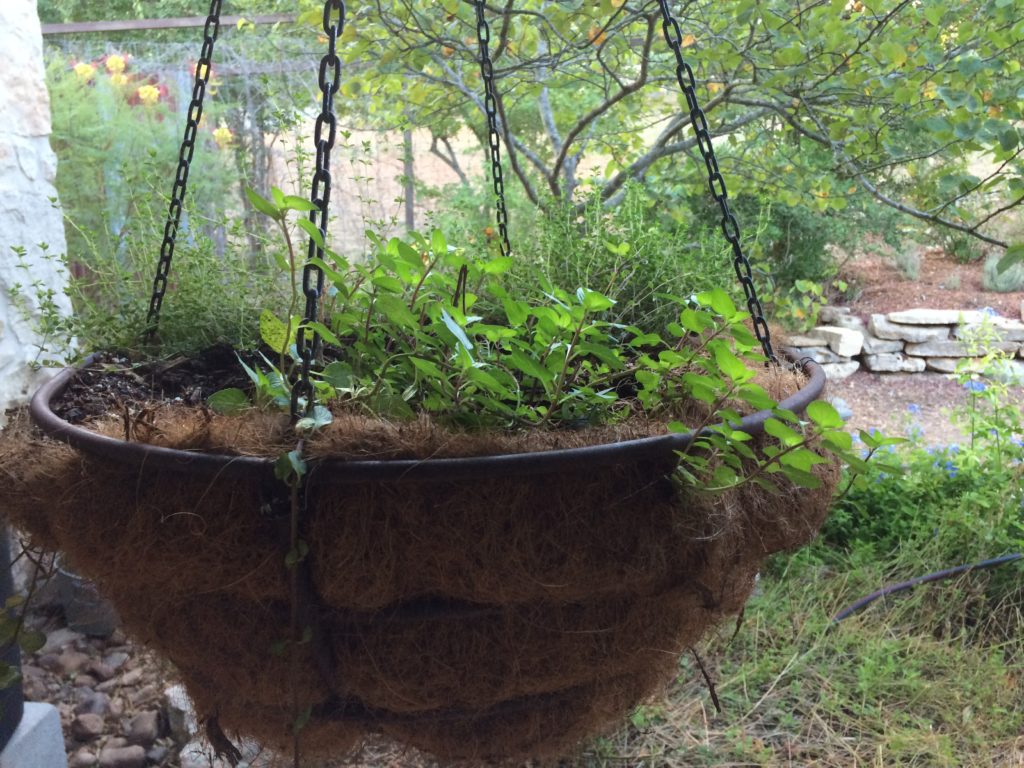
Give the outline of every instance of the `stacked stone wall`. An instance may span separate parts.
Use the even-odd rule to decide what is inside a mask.
[[[877,373],[918,373],[925,372],[952,373],[967,360],[967,365],[978,364],[981,357],[995,350],[1005,353],[1006,361],[1001,368],[1001,375],[1024,384],[1024,322],[1018,319],[1002,317],[990,311],[918,308],[884,314],[873,314],[866,322],[845,308],[827,307],[822,313],[823,324],[803,334],[791,335],[784,340],[783,348],[797,358],[809,357],[822,364],[830,379],[842,379],[861,369]]]

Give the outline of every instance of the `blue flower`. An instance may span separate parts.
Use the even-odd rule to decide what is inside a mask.
[[[921,409],[919,405],[914,403],[910,403],[907,407],[908,412],[913,415],[918,415],[921,413]]]
[[[984,392],[987,386],[982,382],[974,380],[970,380],[964,384],[964,388],[973,393],[977,393]]]
[[[999,313],[991,307],[983,307],[980,311],[989,317],[996,317]]]
[[[955,464],[951,461],[947,461],[944,467],[950,478],[955,478],[958,472],[958,469]]]

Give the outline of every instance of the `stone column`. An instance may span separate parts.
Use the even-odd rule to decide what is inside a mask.
[[[39,306],[32,288],[22,289],[13,301],[10,292],[16,285],[28,286],[37,279],[54,289],[57,303],[66,312],[70,306],[63,292],[65,277],[53,259],[44,259],[40,243],[47,243],[49,253],[58,256],[65,252],[66,245],[61,212],[55,205],[56,158],[48,142],[51,131],[49,98],[44,77],[42,38],[35,0],[1,0],[0,5],[0,49],[3,53],[3,64],[0,68],[0,239],[0,420],[4,411],[26,401],[33,387],[46,372],[34,372],[30,365],[37,359],[37,340],[23,313],[38,313]],[[26,248],[25,262],[31,266],[31,274],[19,266],[14,247]]]
[[[45,84],[41,32],[35,0],[1,0],[0,5],[0,50],[3,56],[0,68],[0,420],[6,409],[25,402],[40,375],[30,368],[36,354],[34,334],[9,292],[17,285],[27,285],[39,278],[56,291],[55,298],[66,311],[69,307],[63,293],[64,279],[58,267],[42,258],[40,243],[47,243],[51,252],[58,255],[65,251],[65,238],[60,210],[54,207],[56,162],[48,140],[51,130],[48,93]],[[28,703],[13,733],[3,733],[6,744],[0,744],[0,768],[67,768],[58,712],[50,704]],[[27,263],[33,268],[30,276],[20,269],[12,247],[25,247]],[[37,312],[39,307],[33,296],[24,293],[26,312]],[[0,539],[7,547],[6,535]]]

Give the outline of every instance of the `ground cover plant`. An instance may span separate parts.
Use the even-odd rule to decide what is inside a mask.
[[[795,555],[779,556],[769,564],[737,630],[720,631],[704,649],[725,713],[716,714],[701,691],[695,663],[684,660],[679,680],[664,700],[636,712],[631,726],[593,751],[585,765],[787,766],[791,765],[1010,766],[1024,758],[1020,735],[1024,717],[1024,593],[1019,562],[891,595],[836,623],[832,617],[877,588],[948,567],[1024,550],[1023,420],[1013,389],[965,364],[958,377],[971,399],[948,415],[967,437],[957,445],[934,444],[918,422],[919,407],[912,403],[905,416],[908,442],[884,448],[903,471],[882,474],[841,496],[817,543]],[[987,371],[998,374],[999,354],[993,354]]]

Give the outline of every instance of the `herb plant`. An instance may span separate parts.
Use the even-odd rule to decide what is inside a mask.
[[[570,291],[545,281],[526,286],[509,279],[514,259],[493,252],[469,253],[435,230],[428,236],[417,233],[385,241],[367,231],[373,251],[366,260],[351,262],[325,248],[326,260],[313,260],[325,272],[328,288],[320,318],[308,326],[327,342],[316,376],[317,398],[323,405],[296,426],[303,430],[328,424],[331,410],[345,409],[403,421],[424,413],[441,423],[459,429],[579,428],[620,423],[632,417],[659,419],[676,431],[704,431],[685,454],[680,476],[687,482],[720,491],[748,481],[771,487],[771,475],[781,472],[802,486],[818,486],[813,465],[829,461],[820,454],[821,448],[862,464],[838,415],[828,403],[816,403],[807,411],[808,424],[781,408],[754,378],[766,359],[754,350],[759,345],[747,326],[748,312],[738,310],[725,291],[716,289],[685,297],[662,294],[662,302],[675,308],[674,319],[659,329],[614,322],[615,298],[581,285]],[[288,222],[289,213],[310,211],[310,202],[274,191],[270,200],[249,192],[253,205],[280,225],[284,248],[276,260],[292,288],[292,298],[283,313],[265,307],[259,315],[260,334],[268,350],[261,366],[244,366],[253,384],[252,398],[240,390],[223,390],[210,397],[211,407],[228,414],[254,405],[286,408],[297,367],[295,337],[302,321],[296,314],[298,261]],[[752,437],[735,427],[743,410],[775,409],[766,431],[775,440],[758,453],[747,444]],[[682,423],[683,411],[696,400],[701,405],[698,425]],[[322,247],[320,232],[301,216],[297,224]]]

